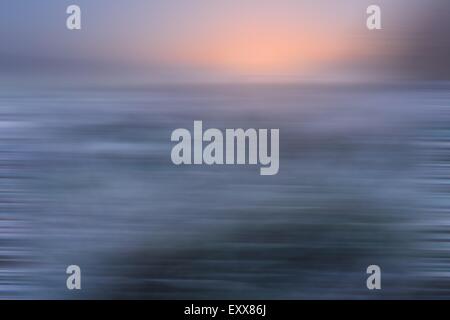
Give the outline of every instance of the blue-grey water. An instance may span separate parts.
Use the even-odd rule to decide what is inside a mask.
[[[309,298],[330,299],[450,298],[450,181],[450,84],[373,86],[325,85],[213,85],[126,87],[0,88],[0,298],[251,298],[288,299]],[[280,128],[280,172],[274,176],[259,176],[259,166],[174,166],[171,161],[171,132],[178,128],[193,129],[193,120],[202,120],[204,128]],[[66,287],[66,266],[77,264],[82,268],[82,291],[69,291]],[[382,269],[382,290],[372,292],[366,288],[366,268],[374,263]]]

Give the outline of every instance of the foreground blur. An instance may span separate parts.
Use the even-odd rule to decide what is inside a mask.
[[[199,85],[138,88],[94,88],[71,90],[5,91],[0,93],[0,238],[0,297],[5,298],[302,298],[450,298],[449,211],[448,182],[450,127],[450,93],[448,85],[341,86],[225,85],[203,86]],[[274,176],[260,176],[256,166],[174,166],[170,159],[170,133],[177,128],[191,128],[194,120],[202,120],[207,128],[280,128],[280,172]],[[372,264],[380,265],[382,272],[382,291],[373,292],[366,289],[366,267]],[[82,268],[82,291],[67,291],[65,268],[73,263]]]

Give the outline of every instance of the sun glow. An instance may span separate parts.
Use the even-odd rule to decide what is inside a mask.
[[[182,47],[173,49],[165,55],[169,59],[188,65],[192,65],[237,74],[283,74],[291,72],[307,71],[322,63],[337,59],[344,54],[348,46],[342,40],[336,41],[334,36],[317,32],[306,33],[294,30],[276,28],[272,27],[262,27],[249,29],[229,30],[221,34],[184,44]]]

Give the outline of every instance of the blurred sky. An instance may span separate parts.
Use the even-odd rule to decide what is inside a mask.
[[[344,0],[340,1],[320,0],[313,1],[299,0],[146,0],[81,0],[73,1],[51,0],[2,0],[0,4],[0,75],[41,74],[112,74],[133,75],[156,81],[212,79],[266,79],[271,80],[326,79],[361,79],[412,76],[434,80],[449,78],[449,22],[450,0]],[[366,28],[366,7],[375,2],[382,7],[383,30],[370,32]],[[82,9],[82,31],[70,31],[65,28],[66,6],[77,3]]]

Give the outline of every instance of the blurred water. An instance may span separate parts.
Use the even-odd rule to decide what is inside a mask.
[[[262,85],[218,85],[87,88],[70,88],[0,91],[0,297],[45,298],[319,298],[450,298],[449,249],[449,193],[450,93],[448,84],[374,86]],[[178,127],[192,129],[194,120],[202,120],[205,128],[280,128],[280,173],[275,176],[259,176],[259,166],[175,166],[170,162],[171,132]],[[381,265],[383,290],[375,292],[367,290],[365,269],[371,264]],[[82,268],[82,291],[67,291],[65,268],[75,263]]]

